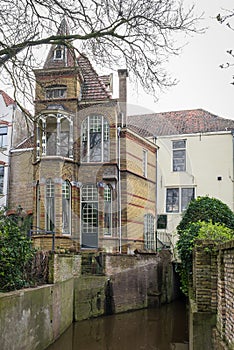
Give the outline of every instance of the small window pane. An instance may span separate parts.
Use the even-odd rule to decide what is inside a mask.
[[[3,194],[4,184],[4,166],[0,166],[0,194]]]
[[[166,211],[169,212],[179,212],[179,189],[177,188],[170,188],[172,189],[167,189],[166,206]]]
[[[173,141],[173,149],[184,148],[186,147],[186,140],[181,140],[177,141]]]
[[[111,235],[112,231],[112,192],[110,187],[108,185],[104,190],[104,234],[107,235]]]
[[[185,163],[186,165],[185,159],[186,155],[185,150],[176,150],[178,151],[173,151],[173,171],[185,171]]]
[[[182,171],[186,171],[186,140],[179,140],[177,141],[172,141],[172,145],[173,153],[172,152],[173,158],[173,171],[178,172]]]
[[[144,217],[144,241],[145,249],[150,250],[154,250],[155,248],[155,244],[154,225],[154,216],[151,214],[146,214]]]
[[[157,228],[160,229],[166,229],[167,227],[167,215],[158,215],[157,224]]]
[[[181,210],[184,211],[186,210],[190,202],[190,201],[194,199],[194,188],[182,188],[181,199]]]
[[[83,186],[82,191],[82,201],[97,201],[98,199],[98,194],[97,187],[91,184],[89,185],[87,185]]]
[[[8,134],[8,127],[4,126],[5,127],[0,127],[0,147],[6,147],[8,143],[7,132]]]

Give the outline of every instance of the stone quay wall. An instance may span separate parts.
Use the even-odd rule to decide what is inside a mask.
[[[179,288],[169,251],[163,251],[156,254],[140,254],[131,256],[123,255],[114,255],[108,254],[100,258],[99,254],[91,253],[88,257],[83,254],[66,255],[52,254],[49,263],[49,284],[34,288],[29,288],[7,293],[0,293],[0,350],[44,350],[52,343],[75,321],[131,310],[155,306],[172,301],[178,296]],[[95,263],[102,266],[97,269]]]

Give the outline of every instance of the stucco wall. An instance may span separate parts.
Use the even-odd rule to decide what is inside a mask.
[[[159,147],[158,155],[157,180],[157,202],[158,214],[167,214],[167,230],[157,230],[162,238],[164,233],[172,234],[171,238],[174,246],[177,240],[176,227],[181,219],[181,212],[177,213],[166,213],[166,188],[178,188],[195,187],[195,197],[208,195],[219,199],[225,203],[234,211],[234,206],[233,167],[233,138],[230,130],[217,133],[208,133],[185,135],[174,135],[158,137],[157,144]],[[176,172],[172,172],[172,140],[180,140],[186,138],[186,171]]]

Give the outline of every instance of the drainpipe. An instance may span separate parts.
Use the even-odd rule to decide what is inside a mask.
[[[119,216],[119,252],[121,255],[122,251],[122,218],[121,209],[122,211],[121,204],[122,199],[121,196],[121,173],[120,168],[121,164],[120,153],[120,142],[121,132],[121,128],[120,125],[117,129],[118,143],[118,192]]]
[[[11,125],[12,123],[11,130],[11,134],[8,146],[7,157],[8,168],[7,171],[7,179],[6,194],[6,198],[5,205],[8,209],[9,205],[9,197],[10,185],[11,167],[11,151],[13,147],[13,136],[15,123],[16,115],[16,106],[14,103],[13,107]]]
[[[157,210],[158,204],[158,192],[157,188],[158,184],[158,148],[156,149],[155,158],[155,172],[156,170],[155,178],[156,182],[155,189],[155,233],[156,246],[155,248],[157,253],[158,245],[158,241],[157,226],[158,214]],[[154,142],[156,145],[157,141],[157,136],[154,136]]]

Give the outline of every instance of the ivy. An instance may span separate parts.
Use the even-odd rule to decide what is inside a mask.
[[[179,239],[177,243],[177,249],[181,263],[177,265],[181,280],[181,288],[185,295],[188,295],[189,284],[191,283],[192,279],[193,250],[196,240],[212,240],[217,244],[234,238],[234,215],[228,206],[217,199],[206,197],[199,197],[195,200],[191,202],[182,219],[177,228],[179,236]]]
[[[27,277],[26,270],[27,264],[30,262],[34,255],[35,250],[31,247],[31,243],[28,237],[22,231],[18,226],[16,221],[11,218],[6,216],[2,213],[0,213],[0,291],[8,291],[23,288],[21,287],[27,286],[29,282]]]

